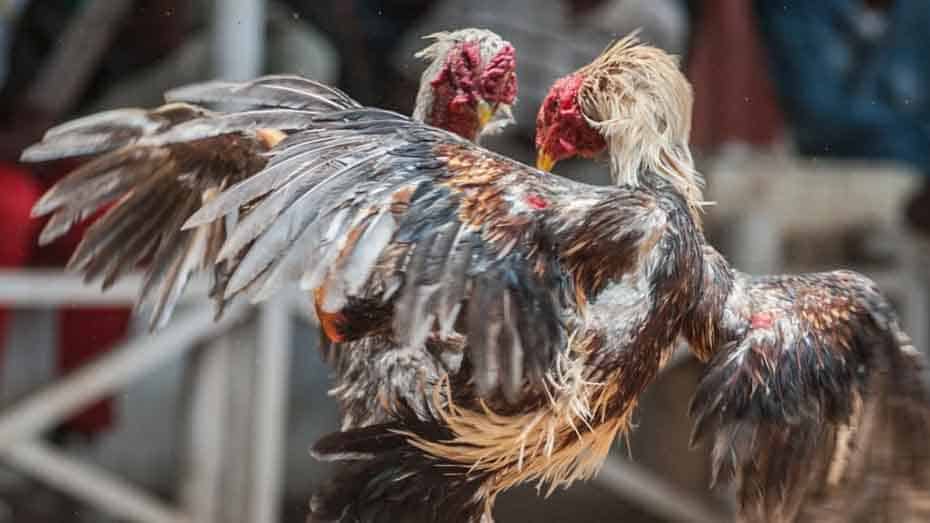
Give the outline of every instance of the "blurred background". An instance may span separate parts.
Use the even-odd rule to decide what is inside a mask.
[[[19,152],[53,124],[77,115],[122,106],[157,106],[165,89],[209,78],[246,79],[264,73],[296,73],[337,85],[363,103],[410,112],[423,65],[412,58],[426,33],[473,26],[496,30],[517,48],[520,88],[515,125],[487,145],[530,162],[536,109],[553,80],[588,62],[613,39],[640,27],[642,39],[679,55],[696,95],[692,141],[713,202],[706,215],[711,238],[740,269],[756,273],[850,267],[874,277],[896,303],[918,347],[928,347],[927,235],[930,231],[930,7],[926,0],[132,0],[0,0],[0,438],[0,522],[168,522],[303,521],[310,493],[327,471],[307,454],[309,443],[338,424],[335,405],[326,395],[329,375],[318,354],[315,329],[303,302],[289,296],[258,309],[238,311],[216,326],[205,303],[193,299],[169,328],[151,337],[130,309],[137,281],[129,280],[103,295],[62,271],[81,231],[39,250],[35,245],[42,224],[29,217],[29,208],[72,165],[18,165]],[[599,479],[541,499],[531,488],[503,496],[496,513],[499,521],[726,521],[731,510],[727,488],[709,489],[706,450],[689,448],[688,400],[702,369],[686,354],[671,364],[641,404],[636,432],[616,452]],[[597,183],[607,182],[604,166],[567,162],[559,173]]]

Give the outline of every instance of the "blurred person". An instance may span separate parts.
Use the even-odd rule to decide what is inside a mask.
[[[867,158],[896,161],[909,165],[926,175],[930,175],[930,48],[926,44],[927,32],[930,28],[930,4],[924,0],[823,0],[816,2],[789,0],[775,2],[756,0],[754,6],[770,57],[772,70],[799,151],[804,155]],[[930,233],[930,184],[930,179],[908,205],[905,214],[911,224],[923,233]]]
[[[73,165],[50,165],[39,168],[27,168],[17,163],[21,148],[37,139],[53,124],[69,114],[57,114],[33,103],[30,91],[39,70],[53,52],[55,44],[85,2],[81,0],[30,0],[24,7],[17,20],[6,50],[7,73],[0,97],[0,181],[4,189],[0,194],[0,233],[6,239],[0,246],[0,267],[8,269],[35,265],[60,267],[66,262],[92,218],[65,237],[43,248],[35,248],[42,223],[31,218],[29,209],[47,188],[68,171]],[[116,21],[119,25],[115,35],[97,62],[89,83],[77,96],[76,106],[67,108],[68,113],[80,108],[122,77],[163,57],[184,39],[187,1],[181,0],[136,0],[128,15]],[[69,372],[110,348],[126,335],[130,314],[129,308],[68,308],[60,310],[58,364],[62,372]],[[86,439],[97,435],[112,425],[114,416],[112,399],[105,399],[90,406],[53,431],[53,437],[60,440],[76,436]],[[0,309],[0,335],[5,337],[9,321],[9,310]]]

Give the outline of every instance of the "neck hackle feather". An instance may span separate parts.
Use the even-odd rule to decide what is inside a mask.
[[[692,87],[680,70],[676,58],[657,48],[642,44],[634,33],[611,45],[595,60],[577,72],[585,78],[578,96],[581,108],[590,125],[599,131],[607,140],[612,178],[617,183],[637,186],[642,169],[651,170],[670,182],[688,201],[692,209],[697,210],[702,204],[703,178],[695,168],[689,145],[693,100]]]

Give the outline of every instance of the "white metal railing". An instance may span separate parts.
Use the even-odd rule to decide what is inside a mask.
[[[231,351],[223,335],[247,319],[253,309],[241,304],[230,307],[219,321],[214,321],[212,306],[202,300],[180,310],[168,328],[152,334],[143,334],[128,340],[91,363],[0,410],[0,459],[109,513],[134,521],[148,523],[179,522],[276,521],[281,495],[281,460],[284,436],[291,312],[294,308],[293,298],[287,296],[257,307],[258,319],[258,343]],[[190,437],[182,488],[183,507],[170,507],[139,488],[98,467],[82,463],[40,443],[39,436],[45,430],[94,401],[117,390],[162,365],[196,348],[198,352],[193,360],[187,397]],[[134,302],[140,280],[137,276],[127,278],[105,293],[83,283],[77,276],[47,271],[0,271],[0,304],[13,307],[76,305],[129,305]],[[233,404],[250,404],[247,430],[229,432],[227,425]],[[223,484],[227,478],[238,478],[242,510],[223,510],[230,486]],[[244,387],[225,378],[234,370],[251,374],[254,387]],[[187,296],[203,291],[204,285],[195,283]],[[231,455],[223,453],[234,446],[246,451]],[[231,352],[241,353],[238,359],[229,358]]]

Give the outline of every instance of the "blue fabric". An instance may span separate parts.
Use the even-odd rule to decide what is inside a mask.
[[[862,0],[755,0],[755,7],[762,35],[769,52],[773,75],[802,153],[812,155],[878,158],[906,162],[930,175],[930,44],[930,0],[898,0],[879,18],[884,20],[884,30],[875,30]]]

